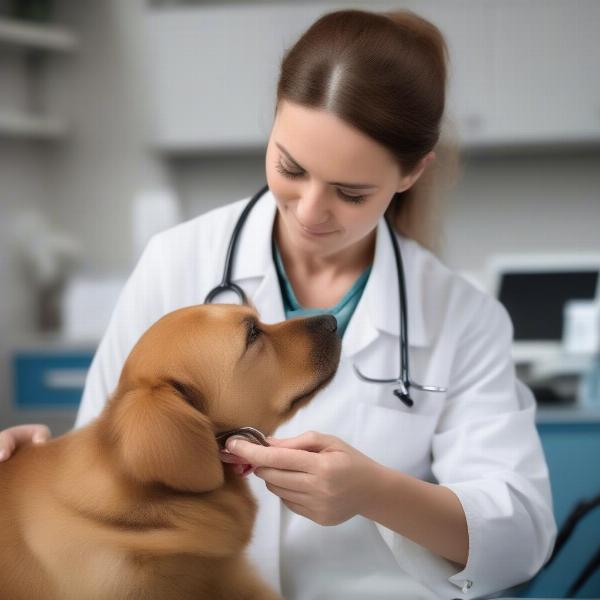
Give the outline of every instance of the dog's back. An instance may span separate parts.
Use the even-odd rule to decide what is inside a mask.
[[[42,468],[45,463],[49,465],[54,461],[49,457],[56,454],[55,448],[59,441],[54,439],[47,447],[31,446],[20,448],[10,460],[0,464],[0,548],[0,588],[4,597],[16,600],[35,597],[52,598],[54,594],[51,583],[42,564],[31,545],[31,538],[39,521],[44,519],[38,508],[45,512],[48,508],[48,496],[47,479],[52,476],[51,470]],[[58,537],[53,544],[61,543]]]

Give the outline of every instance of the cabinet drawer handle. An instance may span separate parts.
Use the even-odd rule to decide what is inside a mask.
[[[55,369],[49,370],[44,374],[43,381],[46,388],[53,389],[84,389],[87,372],[88,369],[74,368],[72,369]]]

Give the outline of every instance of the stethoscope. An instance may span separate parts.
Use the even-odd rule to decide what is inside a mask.
[[[397,276],[399,295],[400,331],[399,343],[400,349],[400,376],[392,379],[377,379],[366,376],[353,363],[353,368],[359,379],[365,382],[379,384],[397,384],[398,388],[393,390],[394,395],[400,399],[407,407],[412,407],[414,402],[410,395],[410,387],[427,392],[445,392],[447,388],[421,385],[411,380],[409,374],[409,364],[406,290],[402,258],[396,237],[390,224],[386,218],[385,220],[393,247],[397,271]],[[223,275],[221,283],[211,290],[205,298],[204,303],[211,303],[216,296],[225,292],[234,292],[243,304],[248,304],[246,295],[242,288],[231,281],[232,270],[237,245],[241,231],[251,210],[258,201],[268,190],[268,186],[266,185],[255,194],[244,208],[235,226],[228,246]]]

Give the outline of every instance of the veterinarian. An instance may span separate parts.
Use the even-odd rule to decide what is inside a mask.
[[[446,93],[446,51],[443,37],[433,25],[406,11],[387,15],[344,10],[324,16],[299,39],[282,61],[275,116],[266,154],[267,189],[257,200],[240,230],[230,279],[244,291],[266,323],[323,312],[335,314],[343,344],[341,364],[333,382],[279,430],[270,448],[232,440],[228,450],[257,469],[248,479],[261,505],[249,554],[268,582],[289,600],[471,598],[504,589],[532,577],[549,557],[555,534],[548,473],[535,426],[533,394],[516,379],[511,357],[511,323],[502,306],[447,269],[434,254],[436,213],[431,191],[443,167],[439,142]],[[141,334],[159,317],[182,306],[201,303],[222,278],[224,262],[235,226],[248,198],[206,214],[153,237],[125,287],[91,367],[76,425],[81,426],[97,416],[115,386],[126,356]],[[8,456],[17,445],[48,438],[46,427],[32,424],[7,430],[0,435],[0,447]],[[405,285],[400,287],[397,259],[384,216],[394,225]],[[395,380],[407,364],[410,358],[410,381],[375,383],[366,379]],[[400,306],[405,292],[408,327],[403,334]],[[407,357],[402,357],[402,335],[407,337]]]

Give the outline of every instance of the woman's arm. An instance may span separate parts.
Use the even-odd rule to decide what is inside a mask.
[[[314,432],[308,432],[297,437],[284,440],[270,439],[271,447],[264,447],[240,440],[231,440],[226,447],[245,462],[257,466],[255,474],[266,481],[268,489],[282,498],[288,508],[322,525],[334,525],[358,515],[371,519],[425,547],[435,553],[464,567],[468,554],[468,537],[466,517],[457,496],[451,490],[435,484],[427,483],[379,464],[335,436]]]
[[[446,487],[423,481],[398,471],[376,464],[377,476],[373,477],[374,489],[361,513],[365,517],[370,519],[408,538],[435,553],[463,567],[467,564],[469,543],[466,517],[458,497]]]

